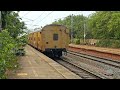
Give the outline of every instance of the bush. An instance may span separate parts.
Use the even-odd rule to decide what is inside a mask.
[[[114,48],[120,48],[120,41],[119,40],[115,40],[113,41],[112,42],[111,47]]]
[[[103,47],[109,47],[110,45],[110,40],[104,39],[100,40],[98,40],[100,41],[96,43],[96,46]]]
[[[108,39],[104,39],[102,40],[98,40],[100,41],[96,43],[96,46],[103,47],[116,48],[120,48],[120,41],[118,40],[112,40]]]
[[[7,69],[11,69],[15,68],[17,64],[17,60],[14,49],[15,48],[17,47],[17,43],[15,41],[9,34],[7,31],[8,30],[3,30],[0,34],[0,78],[6,78],[5,73]]]
[[[80,39],[74,39],[73,43],[74,42],[76,44],[80,44]]]

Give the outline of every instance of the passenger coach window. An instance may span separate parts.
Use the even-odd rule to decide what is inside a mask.
[[[58,34],[53,34],[53,40],[58,40]]]

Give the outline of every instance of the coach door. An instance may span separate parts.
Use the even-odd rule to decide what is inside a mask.
[[[62,42],[61,44],[62,38],[62,30],[58,27],[57,26],[56,30],[53,31],[53,47],[56,48],[61,48]]]

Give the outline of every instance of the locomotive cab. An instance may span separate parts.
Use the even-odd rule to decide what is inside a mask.
[[[43,33],[45,33],[43,35],[45,51],[45,54],[51,57],[58,57],[62,56],[62,52],[66,52],[66,49],[68,45],[68,36],[69,36],[67,28],[60,25],[55,25],[51,26],[52,25],[45,27],[42,32]]]

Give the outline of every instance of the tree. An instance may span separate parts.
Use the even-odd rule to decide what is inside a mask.
[[[114,47],[119,48],[120,46],[120,40],[119,42],[120,36],[120,11],[97,11],[97,12],[93,14],[89,17],[89,22],[88,20],[89,24],[89,28],[92,33],[92,35],[94,39],[98,39],[100,40],[97,44],[98,46],[109,47]]]
[[[86,20],[87,23],[87,17],[86,17],[82,15],[75,15],[77,16],[73,15],[72,18],[73,16],[73,26],[72,24],[73,28],[72,26],[73,30],[73,37],[76,38],[80,38],[78,39],[83,38],[84,29],[83,26]],[[59,24],[64,25],[69,28],[70,32],[71,30],[71,15],[70,15],[66,17],[62,20],[60,19],[57,21],[53,22],[53,24]]]
[[[104,39],[120,39],[120,24],[119,26],[120,22],[120,12],[118,11],[99,11],[90,16],[89,21],[89,27],[92,33],[93,37],[93,38]]]
[[[2,78],[6,78],[5,74],[6,70],[15,68],[17,63],[14,48],[17,47],[17,44],[15,40],[10,36],[8,31],[7,30],[3,30],[2,32],[1,30],[0,37],[0,80]]]
[[[26,36],[20,37],[23,33],[24,35],[25,30],[24,32],[25,28],[26,30],[25,23],[20,21],[21,18],[19,17],[18,13],[11,11],[2,11],[2,26],[3,30],[0,33],[0,78],[6,78],[5,75],[6,70],[15,68],[17,66],[17,62],[16,53],[23,44],[24,46],[27,40]]]
[[[25,23],[20,21],[21,18],[19,17],[18,13],[11,11],[2,11],[2,27],[3,29],[7,29],[10,34],[13,38],[15,38],[21,34],[25,32],[22,30],[26,29],[25,24]]]

